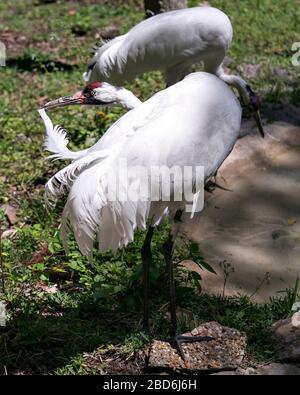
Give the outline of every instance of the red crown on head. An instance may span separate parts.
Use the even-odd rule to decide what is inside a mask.
[[[102,83],[100,82],[95,82],[90,84],[87,86],[87,87],[91,89],[95,89],[101,87],[102,85]]]

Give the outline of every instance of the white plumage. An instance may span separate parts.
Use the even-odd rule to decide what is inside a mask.
[[[204,166],[205,182],[213,176],[232,149],[239,134],[241,118],[241,107],[236,97],[228,86],[214,75],[202,72],[188,75],[180,82],[158,93],[123,116],[113,125],[96,144],[89,149],[71,153],[66,147],[66,140],[61,138],[62,134],[57,134],[57,139],[49,137],[56,135],[52,124],[48,117],[40,110],[44,120],[50,144],[46,144],[46,149],[53,152],[56,157],[74,159],[72,163],[49,180],[46,187],[48,196],[56,198],[65,190],[69,191],[68,198],[62,215],[62,234],[65,245],[68,231],[72,228],[81,252],[91,258],[93,242],[97,237],[100,251],[105,251],[109,249],[115,250],[124,246],[133,241],[135,228],[145,229],[147,221],[153,226],[158,225],[167,214],[172,218],[177,210],[185,208],[186,201],[162,201],[163,197],[161,191],[159,201],[155,202],[147,198],[136,201],[111,201],[107,193],[107,188],[114,190],[112,183],[112,175],[118,171],[118,159],[125,159],[129,170],[135,166],[142,166],[147,169],[154,165],[167,167]],[[121,183],[120,188],[124,189],[143,184],[143,179],[138,175],[127,185]],[[195,195],[198,191],[200,186],[195,186]],[[60,144],[62,149],[56,149]]]
[[[62,238],[66,251],[68,233],[73,232],[81,252],[91,260],[94,241],[98,240],[99,251],[115,251],[133,241],[135,229],[149,228],[141,251],[144,273],[144,315],[143,326],[147,333],[149,329],[149,267],[151,263],[151,241],[154,228],[166,218],[179,222],[182,213],[192,201],[191,217],[198,208],[199,197],[204,186],[217,171],[232,149],[239,135],[241,119],[241,105],[226,83],[236,88],[244,104],[250,106],[261,134],[263,133],[259,112],[259,98],[241,77],[224,74],[222,63],[232,40],[232,27],[229,18],[220,10],[210,7],[197,7],[157,15],[136,25],[125,35],[118,37],[98,48],[83,78],[88,84],[83,90],[70,96],[47,103],[43,108],[53,108],[71,104],[90,105],[120,105],[131,110],[114,124],[96,144],[89,149],[72,153],[68,148],[66,134],[60,127],[54,127],[44,111],[40,110],[47,132],[45,148],[53,153],[52,157],[72,159],[72,163],[53,176],[47,183],[46,196],[49,201],[56,200],[63,192],[69,192],[62,216]],[[177,227],[173,226],[173,232],[162,247],[167,269],[170,295],[171,341],[178,351],[180,356],[184,358],[180,343],[188,341],[211,340],[211,337],[177,336],[176,309],[172,256]],[[161,70],[165,75],[168,88],[156,94],[143,104],[131,92],[106,84],[123,85],[125,81],[131,81],[138,75],[151,70]],[[199,183],[194,171],[186,178],[172,178],[169,200],[164,188],[164,184],[160,177],[155,198],[143,189],[145,185],[149,185],[152,166],[180,169],[182,175],[186,166],[194,169],[199,166],[204,167],[204,181]],[[183,190],[186,182],[192,185],[193,197],[189,201],[184,194],[181,199],[175,199],[178,189]],[[191,66],[201,61],[206,72],[188,74]],[[129,178],[119,171],[125,167],[128,172],[139,167],[147,172],[136,172]],[[137,200],[127,193],[132,190],[140,190]]]
[[[199,61],[203,62],[205,71],[220,75],[224,72],[219,69],[232,40],[232,27],[229,18],[221,11],[215,8],[207,6],[203,6],[167,12],[154,16],[137,24],[126,34],[115,38],[97,49],[95,54],[89,65],[88,69],[84,76],[85,82],[107,81],[114,85],[123,85],[125,81],[131,81],[139,74],[153,70],[160,70],[165,73],[167,85],[171,85],[177,82],[187,75],[191,66]]]
[[[259,112],[260,102],[259,98],[247,83],[240,76],[225,74],[223,67],[223,60],[232,40],[233,31],[230,20],[226,14],[220,10],[209,6],[203,6],[167,12],[154,16],[137,24],[129,32],[110,41],[97,49],[83,76],[88,85],[85,89],[89,90],[91,85],[105,81],[114,85],[123,85],[127,81],[131,81],[140,74],[153,70],[161,70],[165,75],[167,86],[170,86],[188,75],[191,67],[194,63],[202,62],[205,71],[214,74],[229,85],[237,89],[242,103],[250,108],[262,137],[264,133]],[[74,96],[59,99],[46,104],[45,109],[71,104],[79,104],[80,100],[84,100],[88,104],[92,104],[89,96],[84,98],[85,90],[77,94],[81,95],[79,100]],[[117,103],[123,105],[121,101],[107,100],[105,93],[102,104]],[[127,108],[135,107],[137,102],[133,97],[133,105],[125,106]]]

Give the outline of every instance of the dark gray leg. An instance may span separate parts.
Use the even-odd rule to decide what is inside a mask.
[[[150,226],[148,229],[141,251],[141,255],[143,264],[144,289],[144,308],[143,325],[143,329],[146,334],[149,335],[149,278],[149,270],[152,259],[151,246],[151,242],[154,230],[154,227]]]
[[[170,315],[171,321],[170,334],[171,338],[176,336],[177,332],[177,328],[176,305],[175,286],[174,282],[173,263],[172,257],[174,244],[172,235],[170,234],[167,241],[163,245],[163,251],[166,264],[167,272],[167,278],[169,291],[170,305]]]
[[[182,359],[186,359],[180,343],[187,342],[208,341],[213,339],[212,337],[202,336],[183,336],[177,335],[177,327],[176,304],[175,289],[174,278],[173,269],[174,271],[173,263],[172,254],[173,256],[174,242],[173,236],[174,235],[170,234],[167,241],[163,244],[163,251],[166,264],[167,268],[168,280],[170,303],[170,316],[171,320],[170,335],[170,344],[175,348]],[[177,211],[174,220],[175,222],[179,222],[181,217],[182,211]]]

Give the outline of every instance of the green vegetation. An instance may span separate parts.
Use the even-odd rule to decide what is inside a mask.
[[[99,33],[109,26],[116,26],[122,34],[143,18],[142,1],[59,1],[45,5],[40,1],[13,1],[3,0],[0,4],[0,40],[9,42],[7,67],[0,67],[0,205],[8,204],[17,209],[17,221],[11,228],[17,231],[13,238],[3,238],[1,243],[4,286],[0,292],[0,300],[6,300],[9,317],[7,327],[0,327],[0,374],[13,373],[89,374],[118,371],[131,372],[143,368],[131,361],[149,342],[140,332],[142,315],[142,271],[139,251],[144,235],[138,232],[136,242],[114,256],[109,253],[94,255],[95,268],[89,266],[86,259],[80,255],[74,241],[70,241],[70,254],[65,256],[59,237],[59,222],[63,201],[50,214],[44,209],[43,186],[48,179],[63,163],[44,161],[46,156],[42,149],[44,128],[37,111],[43,100],[72,93],[82,85],[82,74],[92,46],[99,38]],[[229,54],[231,70],[243,74],[252,73],[251,82],[262,93],[265,107],[283,101],[300,104],[299,70],[291,65],[291,44],[299,40],[300,10],[293,0],[247,0],[240,2],[217,0],[209,2],[230,14],[235,29],[234,42]],[[201,292],[198,275],[177,265],[176,272],[178,305],[187,312],[180,321],[180,330],[185,331],[209,319],[247,332],[249,339],[247,362],[252,363],[273,358],[272,342],[266,330],[273,322],[290,314],[291,304],[298,296],[287,289],[280,299],[273,299],[264,305],[258,305],[244,297],[225,298],[209,296]],[[54,122],[66,126],[73,150],[90,146],[124,112],[120,109],[100,110],[70,107],[50,114]],[[160,246],[166,234],[167,228],[155,235],[153,246],[154,265],[151,270],[151,331],[156,338],[165,338],[168,332],[167,301],[164,266]],[[143,101],[165,85],[159,72],[153,72],[139,78],[129,87]],[[176,253],[176,262],[192,257],[205,270],[210,269],[201,258],[194,244],[183,244]],[[0,216],[2,230],[7,230],[10,224],[2,209]],[[190,5],[197,5],[198,1],[190,1]]]

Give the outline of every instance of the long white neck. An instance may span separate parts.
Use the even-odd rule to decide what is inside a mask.
[[[219,67],[216,74],[217,76],[229,85],[234,87],[237,89],[242,100],[245,105],[248,105],[250,101],[249,94],[249,92],[247,88],[248,84],[240,77],[235,75],[229,75],[224,73],[224,71],[223,67]]]
[[[142,102],[130,91],[122,87],[118,87],[105,82],[103,82],[95,91],[95,98],[102,104],[110,106],[120,106],[128,110],[130,110],[142,104]]]
[[[124,88],[122,88],[118,93],[118,99],[119,103],[122,107],[127,109],[130,110],[137,107],[143,103],[133,94],[133,93],[128,90]]]

